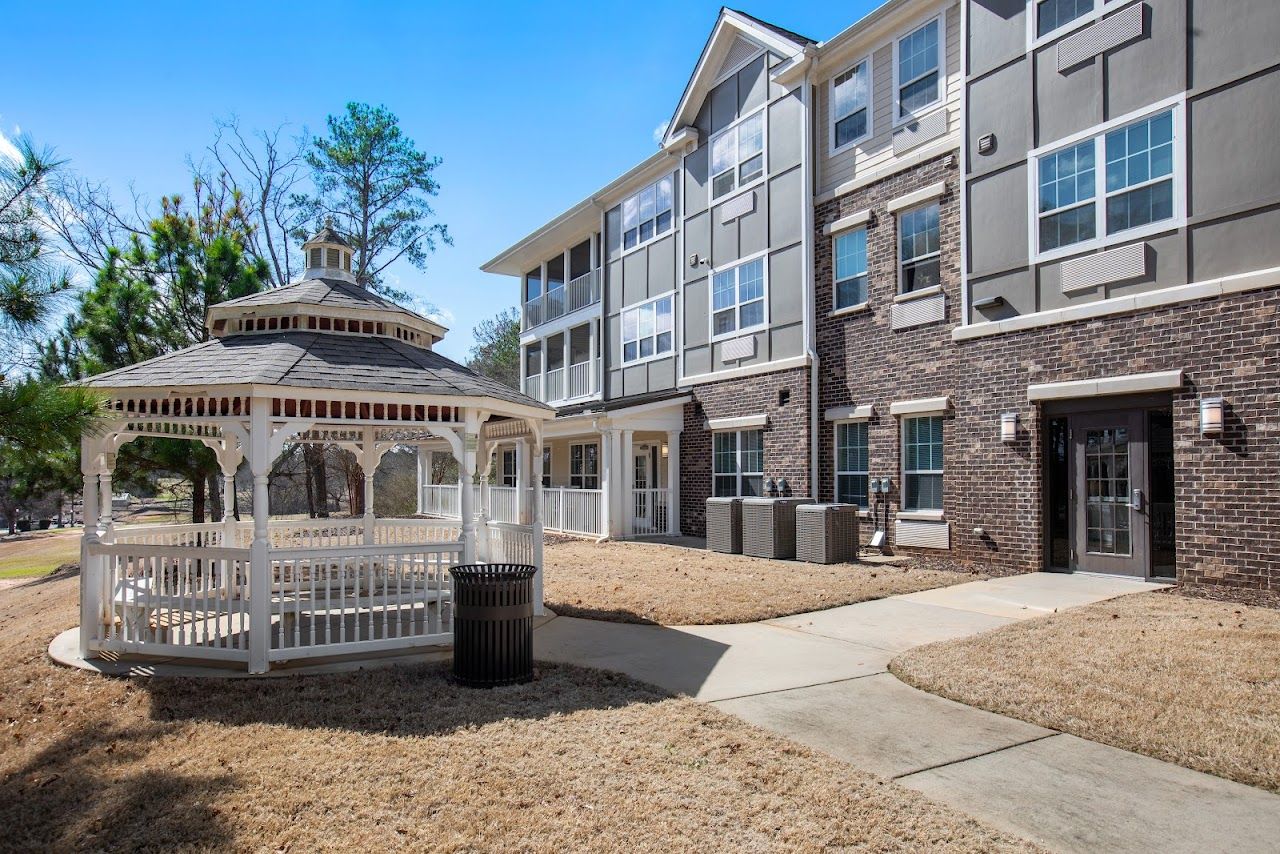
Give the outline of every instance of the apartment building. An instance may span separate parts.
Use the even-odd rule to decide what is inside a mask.
[[[732,10],[722,9],[657,153],[484,265],[520,282],[524,390],[559,407],[542,464],[552,520],[572,501],[581,506],[561,529],[615,536],[701,532],[708,495],[793,494],[859,504],[867,536],[879,529],[892,549],[1024,570],[1071,569],[1269,588],[1280,578],[1280,333],[1280,247],[1274,239],[1280,171],[1267,149],[1280,129],[1280,101],[1272,96],[1280,9],[1267,0],[1215,4],[1176,0],[893,0],[821,43]],[[502,454],[503,473],[521,465],[514,447]]]

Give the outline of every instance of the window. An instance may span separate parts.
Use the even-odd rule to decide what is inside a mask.
[[[1118,236],[1132,236],[1136,230],[1154,231],[1178,216],[1179,195],[1175,183],[1176,146],[1180,144],[1176,108],[1169,108],[1034,157],[1036,182],[1037,216],[1033,237],[1037,254],[1052,253],[1056,255],[1097,247]]]
[[[630,249],[670,230],[672,226],[673,190],[673,180],[670,175],[646,187],[639,192],[625,199],[622,204],[623,236],[623,249]]]
[[[670,353],[673,348],[673,322],[672,315],[673,297],[666,296],[623,311],[622,316],[622,336],[623,362],[627,363]]]
[[[862,304],[867,301],[867,268],[866,245],[867,233],[865,228],[858,228],[836,236],[834,240],[835,272],[834,293],[834,308],[838,310]]]
[[[935,18],[902,38],[896,44],[896,82],[897,120],[908,118],[922,109],[940,100],[941,95],[940,78],[940,19]]]
[[[716,497],[733,496],[761,496],[763,492],[763,430],[756,429],[713,433],[713,492]]]
[[[832,80],[831,89],[832,133],[832,149],[836,151],[870,134],[870,61],[865,59]]]
[[[711,196],[713,200],[749,183],[762,175],[764,168],[763,150],[764,130],[764,114],[761,110],[715,137],[711,140]]]
[[[899,213],[900,273],[900,288],[902,293],[909,293],[940,285],[940,245],[939,204],[935,202],[921,207]]]
[[[942,510],[943,470],[943,416],[925,416],[906,418],[903,423],[904,445],[904,480],[903,509],[908,511],[921,510]]]
[[[1091,13],[1094,7],[1094,0],[1036,0],[1036,34],[1038,38],[1045,36],[1071,22]]]
[[[595,444],[575,444],[570,446],[570,487],[577,489],[599,489],[599,446]],[[546,460],[544,456],[544,473],[546,469]]]
[[[836,502],[849,503],[865,508],[869,506],[868,489],[868,425],[864,422],[836,423]]]
[[[552,451],[550,446],[544,446],[542,453],[542,469],[541,474],[542,484],[544,488],[551,488],[552,484]]]
[[[712,292],[712,323],[713,337],[722,336],[763,326],[766,322],[765,307],[764,258],[757,259],[714,274]]]
[[[507,487],[515,487],[517,484],[517,471],[516,450],[503,450],[502,457],[501,485]]]
[[[537,299],[541,294],[541,265],[525,275],[525,302]]]

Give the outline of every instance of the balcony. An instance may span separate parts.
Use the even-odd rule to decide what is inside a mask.
[[[589,359],[579,363],[549,370],[544,373],[527,376],[524,382],[524,393],[542,402],[550,404],[558,404],[588,397],[596,393],[596,384],[595,380],[599,359]]]
[[[576,311],[600,300],[600,289],[598,271],[593,270],[579,276],[560,287],[553,287],[538,297],[530,300],[524,304],[523,321],[523,329],[528,330]]]

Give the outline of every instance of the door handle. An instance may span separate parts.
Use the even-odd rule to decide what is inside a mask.
[[[1143,493],[1141,489],[1136,488],[1132,490],[1130,507],[1135,511],[1142,512],[1143,508]]]

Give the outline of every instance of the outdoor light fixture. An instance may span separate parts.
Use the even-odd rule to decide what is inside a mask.
[[[1213,436],[1223,433],[1225,412],[1225,405],[1222,396],[1202,398],[1200,402],[1200,426],[1202,436]]]
[[[1000,431],[1001,441],[1005,443],[1011,443],[1017,441],[1018,425],[1018,413],[1014,412],[1006,412],[1001,415],[1001,422]]]

